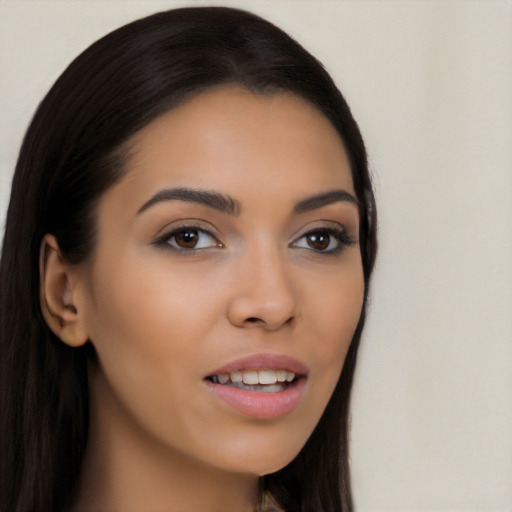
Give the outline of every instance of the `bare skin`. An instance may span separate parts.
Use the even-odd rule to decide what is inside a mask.
[[[102,196],[99,203],[97,245],[90,261],[74,267],[61,260],[56,241],[48,234],[42,262],[42,299],[46,320],[63,341],[73,347],[92,342],[99,361],[90,365],[91,411],[90,433],[79,491],[73,512],[97,511],[120,512],[224,511],[249,512],[255,507],[258,477],[282,468],[296,456],[317,424],[337,381],[361,311],[364,283],[358,238],[359,220],[349,165],[341,140],[328,120],[313,107],[291,94],[255,95],[240,87],[228,86],[205,92],[155,120],[135,136],[125,176]],[[280,366],[297,365],[292,406],[277,401],[261,407],[257,398],[239,406],[223,399],[224,386],[215,381],[217,370],[238,364],[243,359],[267,361],[276,375]],[[256,390],[250,396],[270,395]],[[218,202],[218,194],[231,199]]]

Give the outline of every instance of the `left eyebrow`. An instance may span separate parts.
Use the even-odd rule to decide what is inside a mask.
[[[352,194],[342,189],[334,190],[324,192],[307,198],[297,203],[294,208],[294,213],[302,213],[323,207],[336,202],[349,202],[354,204],[357,206],[359,203],[358,199]]]

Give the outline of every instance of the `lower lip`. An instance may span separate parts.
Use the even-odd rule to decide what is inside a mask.
[[[243,414],[250,417],[264,419],[269,419],[281,417],[291,413],[299,404],[304,392],[305,384],[305,379],[301,378],[293,385],[282,391],[276,392],[260,392],[241,389],[228,385],[223,385],[205,381],[211,391],[222,400],[229,404]]]

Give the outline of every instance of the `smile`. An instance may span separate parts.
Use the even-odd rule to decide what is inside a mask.
[[[212,393],[223,402],[234,408],[245,416],[264,419],[277,418],[291,413],[300,403],[304,394],[308,370],[303,364],[295,360],[284,356],[268,355],[259,355],[236,360],[205,377],[204,381]]]
[[[294,372],[288,371],[283,369],[279,370],[265,369],[257,371],[256,370],[238,371],[210,376],[206,378],[212,383],[230,386],[250,391],[272,393],[284,391],[292,383],[296,380],[296,376]]]

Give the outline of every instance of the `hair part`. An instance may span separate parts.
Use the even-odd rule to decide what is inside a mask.
[[[364,306],[337,387],[316,429],[298,456],[285,468],[261,480],[286,511],[348,511],[351,507],[348,460],[348,412],[350,392],[368,296],[368,288],[376,252],[376,212],[363,139],[347,104],[323,66],[287,34],[270,23],[250,13],[230,8],[213,7],[205,8],[184,8],[158,13],[123,26],[94,43],[70,64],[39,105],[24,139],[14,175],[0,266],[0,311],[1,461],[0,512],[62,511],[71,503],[87,441],[88,411],[87,359],[94,353],[90,345],[74,349],[63,344],[45,324],[39,302],[39,251],[44,234],[54,234],[64,257],[72,264],[83,262],[93,254],[96,234],[95,206],[103,193],[123,176],[131,137],[155,118],[201,92],[220,85],[238,84],[259,95],[288,90],[309,102],[331,120],[347,151],[360,211],[360,243],[365,282]]]

